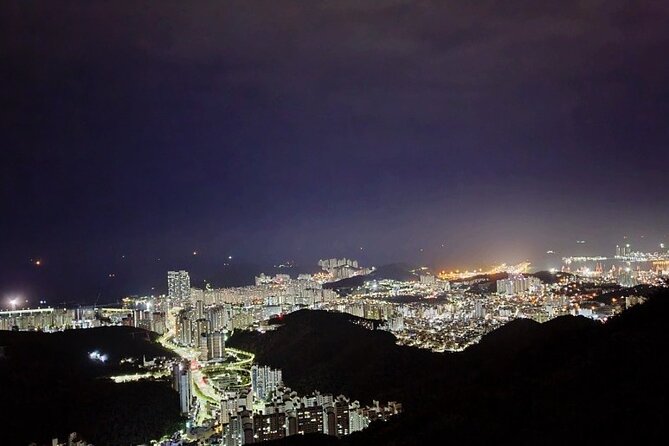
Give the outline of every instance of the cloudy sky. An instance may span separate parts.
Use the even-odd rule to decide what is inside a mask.
[[[483,266],[492,262],[529,259],[542,266],[544,252],[608,254],[624,236],[651,250],[669,235],[668,161],[669,149],[669,3],[662,1],[336,1],[95,2],[17,1],[0,4],[0,204],[0,292],[79,299],[102,293],[109,297],[163,287],[165,270],[184,266],[215,283],[229,255],[237,261],[268,264],[290,259],[309,266],[321,257],[346,256],[371,264],[405,261],[441,267]],[[38,269],[30,259],[43,259]]]

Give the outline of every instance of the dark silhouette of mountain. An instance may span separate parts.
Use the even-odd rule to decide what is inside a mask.
[[[487,293],[492,293],[496,292],[496,284],[497,280],[507,279],[510,275],[504,271],[499,273],[489,274],[481,274],[466,278],[453,280],[452,283],[460,283],[469,284],[472,292]],[[543,283],[553,284],[558,282],[565,277],[571,277],[572,274],[560,272],[552,273],[548,271],[539,271],[534,273],[524,274],[527,276],[533,276],[540,279]]]
[[[229,341],[228,345],[254,351],[259,364],[269,364],[281,368],[285,376],[290,376],[289,386],[298,392],[309,393],[314,390],[342,393],[370,402],[377,397],[396,398],[402,394],[396,394],[397,386],[406,378],[401,374],[409,363],[429,364],[439,358],[429,351],[396,345],[394,336],[388,332],[379,330],[371,331],[358,324],[367,320],[346,314],[317,311],[302,310],[284,316],[281,327],[264,335],[257,332],[236,332]],[[376,380],[377,385],[370,389],[368,379]]]
[[[374,270],[370,275],[373,279],[380,280],[384,279],[402,281],[415,281],[419,280],[419,275],[413,271],[417,268],[416,267],[405,263],[395,263],[381,266]]]
[[[81,373],[96,377],[117,372],[122,369],[118,364],[119,360],[125,357],[141,357],[145,354],[147,358],[160,357],[174,357],[173,353],[154,342],[158,335],[139,328],[120,326],[118,327],[104,327],[81,330],[66,330],[61,332],[51,333],[19,331],[0,331],[0,345],[6,346],[6,355],[14,362],[30,362],[34,364],[39,361],[41,367],[61,366],[60,363],[67,363],[69,367],[75,368]],[[87,354],[96,350],[108,356],[108,361],[104,364],[90,360]]]
[[[533,276],[540,279],[542,282],[550,284],[558,283],[561,279],[569,279],[573,278],[573,274],[565,272],[560,272],[560,271],[553,273],[549,271],[538,271],[527,275]]]
[[[394,263],[379,267],[367,275],[361,275],[339,280],[334,282],[330,282],[323,285],[323,288],[339,290],[356,288],[363,285],[365,281],[380,280],[415,281],[419,279],[419,275],[414,272],[415,268],[410,265],[403,263]]]
[[[370,275],[360,275],[351,277],[332,282],[324,283],[323,286],[324,289],[329,289],[340,290],[351,289],[359,287],[363,285],[365,281],[374,280],[370,278]]]
[[[551,337],[558,337],[562,339],[565,334],[575,331],[583,331],[600,325],[596,322],[584,317],[560,316],[542,324],[530,319],[516,319],[489,333],[482,337],[481,341],[468,349],[467,353],[483,355],[487,357],[500,352],[507,356],[513,352],[521,350],[530,345],[537,343],[539,339],[544,341]]]
[[[616,300],[623,298],[627,296],[646,296],[652,291],[653,287],[648,285],[639,285],[632,287],[623,287],[617,286],[611,291],[604,292],[592,300],[610,305]]]
[[[487,274],[480,274],[465,278],[460,279],[456,279],[451,282],[455,283],[472,283],[495,282],[499,280],[508,278],[508,273],[504,272],[499,273]]]
[[[434,353],[395,345],[389,333],[365,330],[347,315],[302,311],[285,318],[283,327],[265,334],[234,334],[229,344],[256,351],[260,362],[283,369],[286,384],[303,392],[319,389],[324,392],[342,393],[354,399],[395,399],[405,404],[405,413],[385,423],[375,423],[367,430],[340,440],[341,444],[366,445],[403,445],[457,443],[477,443],[564,444],[569,442],[650,443],[664,433],[664,421],[668,417],[666,379],[662,365],[667,358],[668,336],[664,320],[669,310],[669,291],[657,291],[647,303],[632,308],[604,324],[579,317],[560,317],[542,324],[526,320],[517,320],[485,336],[480,343],[460,353]],[[315,438],[310,444],[331,444],[331,439],[321,441]],[[300,444],[289,438],[279,444]]]
[[[496,284],[497,280],[506,279],[509,273],[503,272],[499,273],[489,274],[481,274],[466,278],[453,280],[452,283],[469,284],[470,291],[483,294],[496,292]]]
[[[11,445],[27,445],[32,442],[49,445],[53,437],[64,439],[72,432],[78,432],[88,441],[98,446],[145,443],[175,429],[180,421],[178,396],[167,381],[145,381],[121,384],[103,378],[127,370],[118,363],[123,357],[148,358],[159,356],[172,357],[172,353],[151,341],[157,334],[130,327],[104,327],[84,330],[71,330],[55,333],[0,331],[0,346],[5,346],[5,357],[0,359],[0,394],[5,405],[2,422],[12,427],[4,430],[1,443]],[[106,363],[90,360],[89,353],[96,350],[109,357]]]

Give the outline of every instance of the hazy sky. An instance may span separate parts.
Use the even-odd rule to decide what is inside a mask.
[[[342,1],[225,1],[29,2],[16,0],[0,4],[0,204],[0,297],[16,292],[45,297],[86,299],[100,291],[110,296],[165,286],[163,275],[168,268],[189,267],[215,281],[225,259],[270,264],[286,259],[312,265],[320,257],[349,256],[371,265],[404,260],[442,267],[481,266],[494,261],[539,260],[544,251],[610,253],[624,235],[655,248],[669,233],[669,3],[665,1]],[[44,263],[37,269],[30,261],[39,257]]]

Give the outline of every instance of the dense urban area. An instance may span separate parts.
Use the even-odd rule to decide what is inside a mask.
[[[184,422],[180,429],[153,440],[165,446],[194,442],[235,446],[303,434],[317,433],[340,437],[366,429],[374,421],[385,421],[403,411],[402,401],[361,403],[356,396],[322,393],[317,389],[302,395],[285,385],[292,379],[280,370],[257,362],[253,353],[226,345],[231,336],[243,332],[265,333],[281,327],[284,316],[302,309],[322,310],[350,315],[351,321],[368,329],[392,332],[398,344],[439,352],[464,350],[490,331],[518,318],[544,322],[562,315],[579,315],[603,323],[625,309],[644,302],[647,289],[667,286],[669,275],[669,251],[646,253],[633,251],[629,245],[617,246],[613,256],[564,257],[561,270],[532,272],[530,262],[513,265],[499,264],[486,271],[433,271],[428,268],[397,265],[367,268],[350,259],[319,260],[320,273],[258,275],[254,285],[230,288],[192,287],[188,271],[167,271],[167,295],[126,297],[121,304],[57,309],[44,305],[28,309],[20,299],[11,300],[12,309],[0,312],[0,330],[58,332],[63,330],[122,325],[158,333],[157,343],[174,353],[174,357],[124,357],[118,361],[128,372],[108,377],[116,383],[167,379],[179,396],[178,403]],[[104,364],[111,359],[105,350],[88,351],[88,361]],[[69,444],[88,444],[74,434],[65,441]]]

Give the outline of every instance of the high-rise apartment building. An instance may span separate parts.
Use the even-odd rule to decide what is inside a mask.
[[[154,312],[152,318],[152,331],[153,331],[161,335],[167,331],[166,326],[166,317],[164,312]]]
[[[274,440],[284,438],[286,435],[286,414],[275,409],[269,413],[265,414],[256,414],[253,416],[254,432],[258,442]]]
[[[305,435],[306,434],[324,433],[324,428],[323,419],[324,415],[322,406],[313,406],[307,407],[302,405],[295,410],[297,434]]]
[[[173,365],[173,383],[175,390],[179,392],[180,410],[182,415],[186,415],[190,412],[190,408],[192,400],[191,377],[190,367],[188,361],[183,361]]]
[[[474,318],[477,319],[481,319],[485,318],[486,314],[486,310],[483,301],[479,299],[475,301],[474,312]]]
[[[176,330],[177,338],[180,344],[186,346],[191,346],[193,343],[193,321],[185,314],[183,314],[178,317],[177,322],[177,326]]]
[[[207,334],[207,353],[208,351],[207,360],[219,360],[225,358],[225,340],[224,333],[220,332],[211,332]]]
[[[535,292],[539,290],[541,286],[541,282],[537,277],[518,275],[513,275],[505,279],[497,280],[496,285],[498,294],[513,295],[529,292]]]
[[[278,369],[272,369],[267,366],[262,366],[254,365],[251,369],[251,378],[252,390],[258,399],[263,400],[269,397],[274,390],[282,384],[282,372]]]
[[[171,299],[181,300],[190,298],[190,289],[191,291],[189,272],[182,270],[178,271],[168,271],[167,275],[168,285],[168,297]]]

